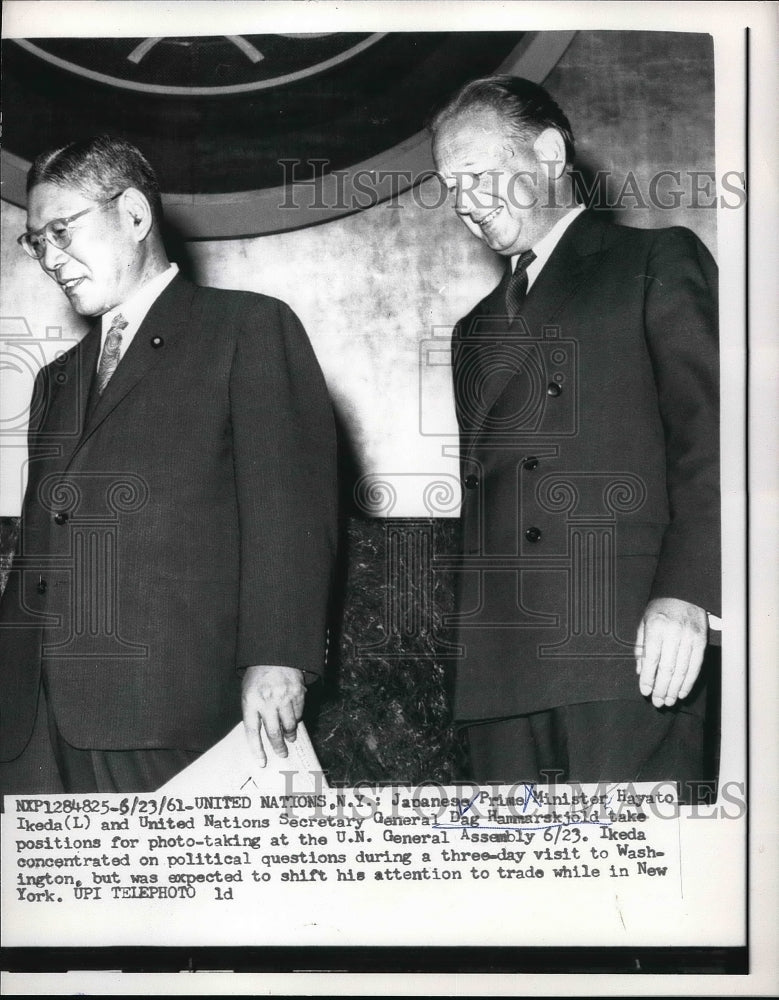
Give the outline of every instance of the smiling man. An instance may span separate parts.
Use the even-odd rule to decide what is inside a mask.
[[[437,169],[466,228],[507,261],[503,280],[457,325],[453,339],[454,390],[461,436],[464,551],[460,566],[457,623],[464,654],[457,671],[455,718],[468,728],[473,778],[482,782],[676,780],[690,788],[715,776],[706,753],[706,714],[710,708],[707,640],[720,612],[717,280],[715,264],[699,240],[687,229],[641,230],[618,226],[574,203],[571,177],[575,142],[567,117],[543,88],[522,78],[494,77],[468,83],[434,118],[431,128]]]
[[[29,473],[17,550],[0,609],[0,679],[3,707],[0,775],[3,793],[153,791],[228,732],[241,717],[261,765],[269,746],[285,757],[302,712],[306,682],[323,672],[326,613],[335,542],[336,490],[334,421],[327,390],[306,334],[287,305],[266,296],[193,286],[168,261],[160,233],[161,201],[154,172],[139,150],[118,138],[96,137],[39,156],[29,172],[27,228],[18,243],[60,288],[77,314],[93,319],[92,328],[77,346],[38,374],[30,410]]]

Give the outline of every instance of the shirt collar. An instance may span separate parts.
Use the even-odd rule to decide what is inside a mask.
[[[101,317],[101,331],[103,335],[107,332],[115,316],[120,313],[127,322],[129,330],[135,331],[139,328],[150,308],[162,292],[178,273],[178,265],[172,262],[164,271],[156,275],[144,284],[123,303],[108,312]]]
[[[528,277],[530,281],[538,275],[545,264],[550,257],[567,229],[586,208],[582,205],[578,205],[563,216],[541,240],[532,248],[536,256],[534,260],[527,269]],[[519,255],[511,255],[511,267],[513,272]]]

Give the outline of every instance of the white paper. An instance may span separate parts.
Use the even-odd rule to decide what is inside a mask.
[[[320,791],[328,786],[304,723],[298,724],[296,741],[287,743],[288,756],[282,759],[273,750],[266,747],[267,764],[261,768],[251,752],[242,724],[238,725],[218,743],[158,790],[159,794],[187,795],[210,792],[227,795],[250,791],[265,791],[280,794],[285,791],[293,774],[295,791]]]

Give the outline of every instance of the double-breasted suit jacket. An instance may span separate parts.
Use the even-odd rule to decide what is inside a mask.
[[[332,411],[321,371],[300,322],[283,302],[256,294],[197,287],[177,276],[153,304],[104,393],[93,406],[87,404],[100,346],[99,323],[76,347],[39,373],[31,406],[29,475],[18,548],[0,611],[2,658],[2,757],[8,761],[20,753],[31,735],[43,665],[49,701],[62,736],[75,747],[107,749],[174,748],[205,750],[240,720],[240,669],[257,663],[299,667],[311,678],[323,670],[328,594],[336,535],[335,433]]]
[[[720,614],[717,277],[714,262],[700,241],[688,229],[638,230],[611,224],[587,211],[570,225],[531,288],[515,321],[506,320],[504,298],[507,278],[457,325],[453,340],[454,387],[461,435],[464,546],[457,607],[459,640],[464,652],[457,673],[455,712],[460,720],[496,719],[581,702],[639,697],[633,649],[637,625],[650,598],[676,597]],[[682,706],[694,712],[701,708],[700,684]]]

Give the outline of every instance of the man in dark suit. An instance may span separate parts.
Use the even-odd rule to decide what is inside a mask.
[[[2,745],[0,771],[4,792],[150,791],[161,785],[229,731],[243,716],[248,737],[262,766],[268,745],[285,757],[303,710],[305,686],[324,669],[328,594],[335,546],[336,488],[334,419],[323,377],[301,323],[284,303],[263,295],[193,286],[169,263],[160,234],[161,202],[155,174],[138,149],[121,140],[98,136],[38,157],[28,175],[27,229],[18,242],[59,286],[77,314],[95,319],[85,339],[38,374],[30,412],[28,483],[17,550],[0,610]]]
[[[468,728],[473,775],[479,781],[701,780],[711,778],[705,752],[708,633],[720,612],[717,281],[715,265],[701,242],[687,229],[637,230],[615,225],[575,204],[572,195],[573,136],[567,118],[543,88],[520,78],[498,77],[468,83],[432,122],[434,158],[461,220],[474,235],[507,260],[502,282],[457,325],[453,341],[453,377],[461,440],[464,547],[456,618],[464,653],[457,670],[455,717]]]

